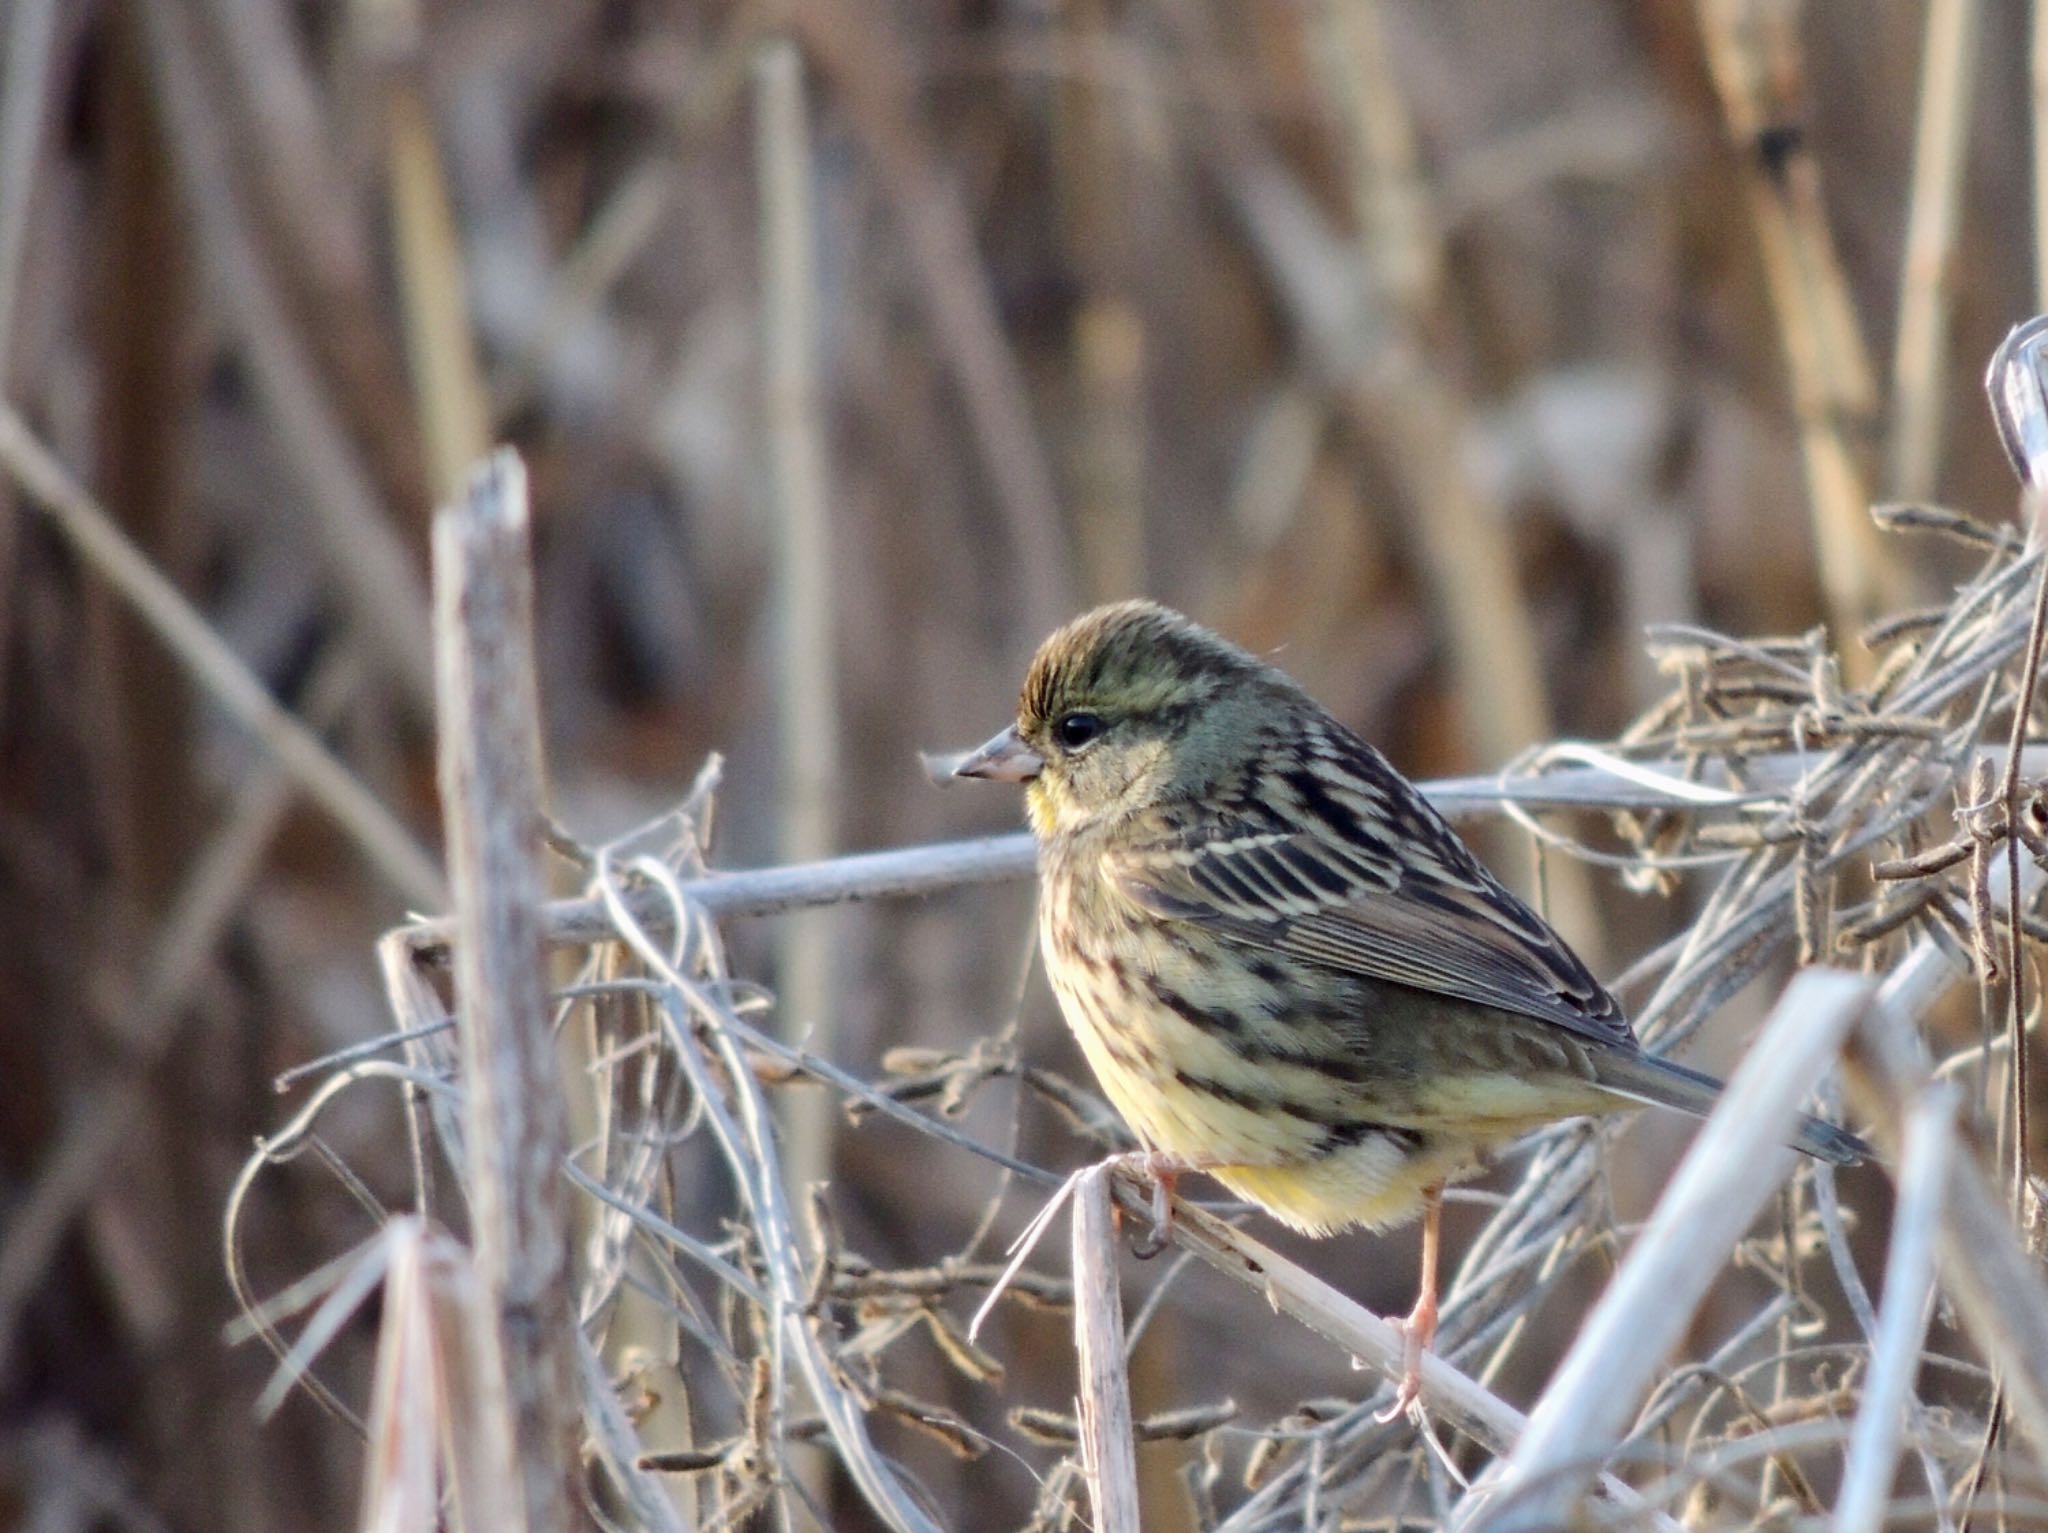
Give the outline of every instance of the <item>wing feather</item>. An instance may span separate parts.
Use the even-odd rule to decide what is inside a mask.
[[[1291,769],[1261,781],[1259,795],[1236,794],[1226,810],[1195,804],[1176,806],[1155,840],[1108,853],[1104,868],[1117,890],[1159,919],[1195,922],[1244,945],[1354,976],[1448,996],[1558,1025],[1590,1040],[1632,1048],[1636,1043],[1619,1006],[1550,927],[1478,862],[1443,818],[1368,745],[1346,731],[1326,734],[1320,747]]]

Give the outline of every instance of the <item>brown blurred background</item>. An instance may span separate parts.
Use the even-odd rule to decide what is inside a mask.
[[[2000,519],[2014,494],[1981,405],[1980,367],[2006,326],[2036,308],[2028,6],[1925,0],[450,0],[4,0],[0,14],[0,381],[10,406],[282,700],[305,713],[420,838],[436,835],[424,597],[427,512],[477,451],[510,440],[532,468],[544,699],[559,819],[586,840],[615,834],[677,799],[710,751],[728,756],[715,860],[730,867],[1012,827],[1007,795],[931,787],[916,751],[973,744],[1003,721],[1034,640],[1088,600],[1148,592],[1266,650],[1416,776],[1488,769],[1545,737],[1612,734],[1658,692],[1642,625],[1694,621],[1736,633],[1836,629],[1944,594],[1951,572],[1873,541],[1866,502],[1933,497]],[[287,1114],[276,1073],[387,1028],[368,945],[414,901],[316,811],[283,802],[258,751],[5,476],[0,485],[0,1527],[343,1528],[356,1501],[357,1444],[303,1399],[253,1421],[268,1359],[226,1344],[219,1215],[240,1158]],[[742,970],[786,977],[787,1022],[865,1074],[894,1043],[960,1046],[1010,1016],[1028,944],[1022,887],[734,930]],[[858,1244],[879,1260],[928,1261],[961,1242],[992,1183],[895,1130],[861,1128],[831,1150]],[[1235,1391],[1256,1406],[1354,1387],[1309,1339],[1259,1330],[1260,1355],[1234,1359],[1248,1296],[1197,1283],[1172,1324],[1196,1377],[1138,1379],[1162,1400]],[[329,1172],[309,1162],[263,1180],[247,1216],[254,1277],[272,1290],[363,1238],[369,1221]],[[1679,918],[1600,872],[1550,868],[1559,921],[1612,971]],[[386,1105],[366,1097],[327,1125],[335,1150],[380,1194],[407,1175]],[[1406,1307],[1410,1246],[1355,1237],[1315,1259],[1368,1304]],[[1070,1387],[1060,1322],[1007,1332],[1011,1398],[1062,1406]],[[1029,1478],[991,1459],[946,1504],[1022,1513]],[[1079,1072],[1035,982],[1022,1007],[1027,1053]],[[368,1319],[330,1357],[344,1394],[363,1386]],[[1050,1159],[1075,1153],[1028,1107],[1018,1132]],[[1527,888],[1527,851],[1505,836],[1487,849]],[[776,38],[801,65],[773,84],[759,63]]]

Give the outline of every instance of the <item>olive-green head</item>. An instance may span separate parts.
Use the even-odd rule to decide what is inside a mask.
[[[1028,670],[1020,695],[1017,721],[958,766],[955,775],[1024,782],[1033,826],[1041,837],[1212,790],[1246,766],[1276,725],[1307,700],[1276,670],[1173,610],[1139,599],[1100,607],[1068,623],[1042,643]]]

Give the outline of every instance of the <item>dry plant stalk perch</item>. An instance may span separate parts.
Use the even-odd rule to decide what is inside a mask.
[[[452,958],[463,1091],[461,1134],[470,1227],[482,1301],[493,1313],[474,1386],[482,1399],[489,1472],[514,1487],[512,1533],[552,1533],[582,1524],[574,1488],[576,1349],[569,1267],[567,1190],[559,1171],[570,1145],[547,1010],[541,921],[542,773],[525,471],[514,453],[504,449],[475,470],[465,495],[436,515],[433,532],[440,783],[457,932]]]

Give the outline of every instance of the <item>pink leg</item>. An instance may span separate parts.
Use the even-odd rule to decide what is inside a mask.
[[[1419,1402],[1422,1358],[1435,1339],[1438,1322],[1438,1281],[1443,1183],[1438,1183],[1425,1191],[1420,1290],[1413,1309],[1400,1326],[1404,1334],[1404,1366],[1394,1402],[1375,1417],[1383,1423],[1402,1417]]]

